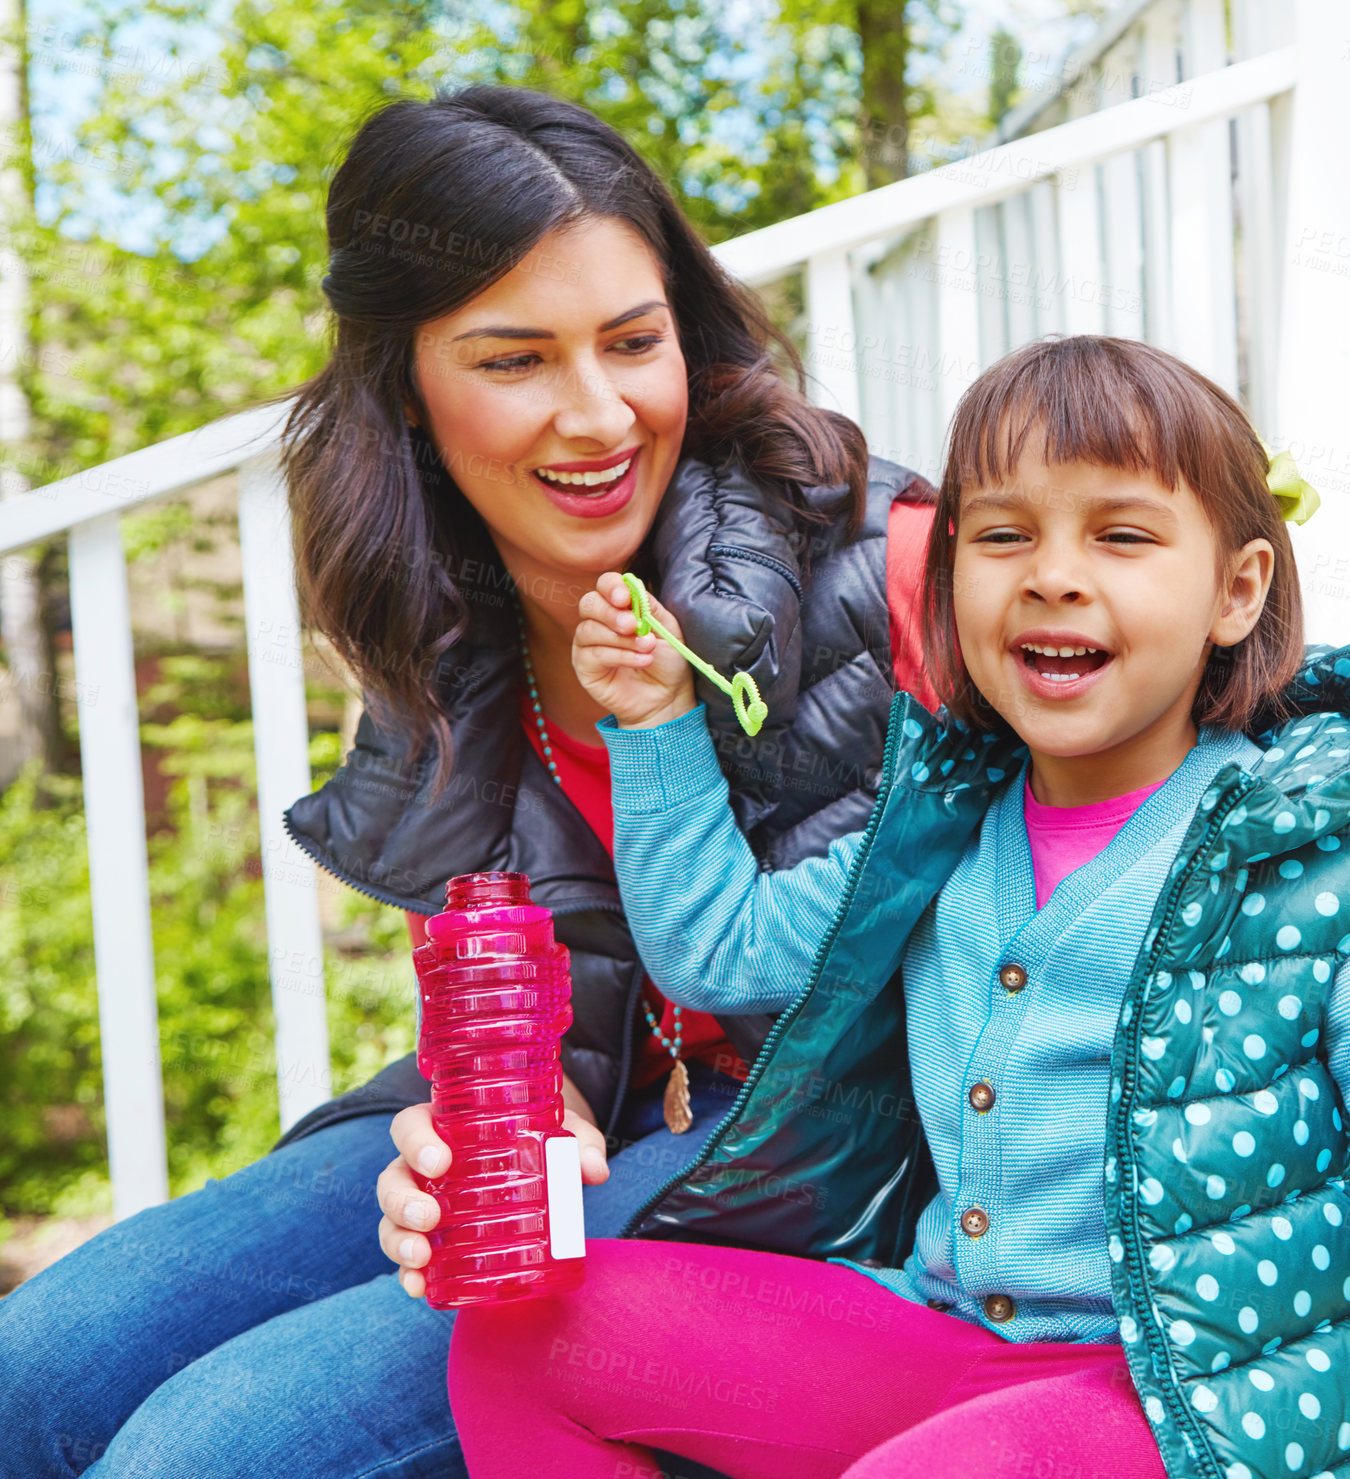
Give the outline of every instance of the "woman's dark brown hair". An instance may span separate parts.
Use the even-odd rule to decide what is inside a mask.
[[[1238,730],[1258,712],[1278,718],[1281,692],[1304,661],[1301,595],[1289,536],[1267,482],[1268,456],[1240,406],[1220,387],[1175,357],[1139,341],[1095,336],[1076,336],[1031,343],[1007,355],[979,377],[961,397],[951,426],[947,456],[927,550],[923,641],[926,667],[951,716],[977,729],[1007,729],[1006,723],[973,684],[961,656],[955,623],[953,574],[963,492],[1009,479],[1033,436],[1047,465],[1079,461],[1151,476],[1171,490],[1183,481],[1194,493],[1215,533],[1221,577],[1238,551],[1253,539],[1267,539],[1274,549],[1274,571],[1264,607],[1252,631],[1234,647],[1212,649],[1192,708],[1193,722]]]
[[[806,402],[798,356],[755,299],[720,267],[655,174],[618,133],[581,107],[517,86],[475,86],[422,101],[395,101],[362,124],[333,180],[326,206],[331,268],[322,285],[336,317],[333,351],[325,368],[300,389],[284,435],[283,462],[290,490],[300,588],[307,619],[330,639],[373,701],[409,730],[418,752],[434,736],[439,754],[438,785],[449,776],[449,728],[438,697],[437,662],[467,632],[470,614],[464,573],[498,565],[486,528],[456,486],[422,427],[407,425],[405,405],[427,417],[413,374],[417,329],[467,303],[526,256],[548,232],[590,218],[613,218],[638,232],[660,265],[689,375],[689,417],[683,452],[715,462],[733,457],[779,494],[794,521],[816,518],[801,489],[848,485],[831,516],[861,520],[868,457],[862,433],[849,419]],[[784,381],[770,353],[775,348],[796,380]]]

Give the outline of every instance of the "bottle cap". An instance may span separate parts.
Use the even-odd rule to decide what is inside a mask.
[[[457,876],[449,880],[445,887],[446,909],[457,909],[481,907],[493,904],[529,903],[529,879],[524,873],[504,871],[490,871]]]

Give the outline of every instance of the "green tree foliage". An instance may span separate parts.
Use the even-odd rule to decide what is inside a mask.
[[[997,26],[990,37],[989,50],[990,59],[989,118],[992,125],[999,124],[1014,105],[1019,86],[1019,71],[1022,59],[1021,45],[1014,36],[1002,26]]]
[[[450,24],[437,7],[414,0],[375,5],[237,0],[212,64],[193,62],[180,38],[206,25],[210,7],[190,2],[147,6],[136,17],[161,16],[172,67],[122,67],[123,27],[102,21],[67,39],[67,51],[99,59],[105,67],[97,110],[81,129],[79,153],[45,171],[58,214],[34,236],[36,341],[46,346],[34,394],[46,477],[157,440],[305,378],[323,361],[326,317],[319,285],[327,261],[322,206],[331,172],[359,122],[393,95],[428,96],[434,88],[481,80],[519,81],[584,101],[624,132],[678,190],[699,226],[715,240],[814,206],[862,184],[848,168],[857,41],[837,25],[734,34],[713,9],[678,0],[629,0],[609,8],[571,3],[493,12],[494,23]],[[70,240],[86,230],[90,177],[107,179],[131,199],[153,203],[155,253],[140,257],[99,239]],[[766,73],[752,88],[742,80],[765,63],[749,49],[768,39]]]
[[[608,7],[566,3],[526,10],[515,24],[498,25],[493,42],[482,52],[483,76],[519,82],[583,102],[623,134],[675,189],[691,219],[711,243],[779,221],[863,188],[857,165],[857,82],[860,66],[857,35],[827,14],[742,18],[705,0],[622,0]]]
[[[319,285],[326,257],[323,209],[327,177],[360,119],[416,78],[441,43],[422,4],[255,3],[240,0],[209,66],[174,39],[206,24],[208,6],[152,6],[139,14],[163,18],[167,65],[120,65],[126,50],[117,23],[96,24],[66,40],[66,49],[102,60],[99,109],[83,124],[77,156],[51,164],[47,183],[58,210],[32,243],[35,342],[44,346],[30,389],[39,418],[40,468],[49,478],[173,435],[305,379],[324,361],[326,317]],[[73,239],[88,230],[86,194],[100,180],[152,208],[153,253],[133,254],[97,237]]]
[[[144,723],[141,740],[169,783],[163,824],[150,838],[149,857],[157,994],[171,1188],[175,1195],[243,1166],[267,1150],[279,1132],[262,884],[254,793],[252,724],[238,715],[235,665],[230,659],[164,656],[142,700],[145,711],[179,711],[167,724]],[[0,797],[0,1121],[0,1215],[108,1210],[101,1063],[84,822],[78,781],[29,770]],[[334,1094],[358,1083],[413,1046],[413,979],[405,923],[399,913],[352,894],[344,897],[343,928],[329,960],[327,991]],[[321,780],[336,761],[336,735],[318,736],[312,758]],[[196,713],[181,712],[189,689]]]
[[[59,80],[62,66],[99,67],[98,106],[81,128],[75,156],[50,160],[42,171],[45,199],[57,203],[48,225],[29,227],[38,359],[27,386],[38,417],[30,470],[39,482],[166,437],[303,380],[324,361],[327,317],[319,284],[327,264],[322,204],[332,171],[359,122],[394,95],[428,97],[435,87],[510,80],[583,102],[620,130],[669,181],[707,240],[718,241],[869,187],[886,147],[933,108],[933,88],[913,65],[940,51],[952,29],[951,0],[786,0],[777,14],[723,7],[710,0],[572,0],[449,10],[437,0],[236,0],[222,28],[219,7],[205,0],[152,0],[134,11],[136,47],[127,44],[129,11],[93,12],[83,28],[65,27],[35,47]],[[150,254],[131,253],[91,233],[90,184],[114,188],[152,221]],[[151,22],[162,27],[158,51],[144,43]],[[209,32],[220,40],[204,61],[200,38]]]

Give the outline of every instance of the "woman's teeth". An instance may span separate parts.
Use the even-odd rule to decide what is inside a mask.
[[[589,487],[606,486],[616,482],[624,476],[633,461],[631,457],[610,468],[598,471],[574,472],[555,471],[541,467],[534,470],[537,476],[546,481],[563,486],[580,486]]]

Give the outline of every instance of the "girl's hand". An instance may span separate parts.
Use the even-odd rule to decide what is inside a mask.
[[[377,1180],[377,1200],[384,1214],[377,1230],[382,1251],[399,1267],[399,1282],[409,1296],[420,1299],[425,1293],[425,1279],[420,1270],[430,1259],[431,1247],[424,1233],[436,1225],[441,1211],[434,1198],[420,1188],[412,1175],[412,1166],[428,1178],[443,1175],[450,1166],[451,1152],[432,1127],[431,1106],[427,1103],[408,1107],[394,1117],[390,1133],[401,1154],[386,1167]],[[565,1076],[563,1128],[575,1134],[580,1144],[582,1177],[585,1184],[600,1184],[609,1177],[605,1141],[585,1100]]]
[[[574,635],[572,657],[577,677],[590,696],[609,710],[623,728],[648,728],[688,713],[695,705],[693,676],[683,657],[653,633],[636,637],[637,619],[631,608],[631,595],[618,573],[608,572],[600,576],[595,590],[586,594],[579,603],[580,620]],[[652,596],[651,610],[660,622],[683,641],[678,621]]]

